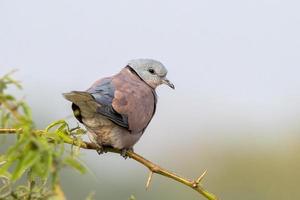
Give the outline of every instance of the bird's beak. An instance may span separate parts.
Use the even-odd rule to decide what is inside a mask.
[[[175,87],[173,83],[171,82],[166,78],[165,77],[162,81],[162,83],[168,85],[170,88],[175,89]]]

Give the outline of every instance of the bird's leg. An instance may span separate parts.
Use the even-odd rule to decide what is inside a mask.
[[[98,144],[95,145],[97,145],[97,149],[96,150],[99,155],[104,154],[102,153],[107,153],[107,152],[102,145]]]
[[[121,154],[119,154],[123,157],[125,158],[123,159],[127,159],[128,157],[127,153],[128,151],[132,151],[133,152],[134,151],[132,147],[130,148],[125,148],[121,149]]]

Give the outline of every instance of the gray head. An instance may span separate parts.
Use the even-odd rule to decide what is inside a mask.
[[[158,85],[165,84],[172,88],[173,89],[175,89],[174,85],[166,78],[167,72],[167,70],[163,64],[158,61],[151,59],[136,59],[129,61],[128,65],[137,73],[139,77],[145,81],[150,86],[155,89]]]

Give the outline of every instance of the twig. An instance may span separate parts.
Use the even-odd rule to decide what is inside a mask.
[[[17,133],[22,132],[22,129],[21,128],[19,129],[3,128],[0,129],[0,134],[13,134]]]
[[[169,171],[150,161],[146,159],[140,155],[132,151],[127,151],[127,156],[132,159],[140,163],[146,167],[150,170],[150,173],[147,181],[146,188],[148,188],[150,184],[152,177],[154,173],[167,177],[183,184],[193,189],[205,197],[210,200],[217,200],[217,197],[207,191],[202,187],[200,185],[201,180],[202,180],[206,173],[206,170],[200,177],[195,180],[190,180]],[[91,149],[96,150],[98,149],[97,145],[94,144],[89,142],[77,142],[75,141],[71,138],[67,139],[65,139],[64,142],[65,143],[77,146],[84,149]],[[22,133],[21,129],[0,129],[0,134],[9,134]],[[104,147],[105,152],[117,153],[120,154],[121,152],[120,150],[108,147]],[[37,132],[42,132],[38,130],[37,130]]]

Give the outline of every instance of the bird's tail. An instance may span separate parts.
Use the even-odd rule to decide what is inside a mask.
[[[82,118],[86,118],[93,117],[99,105],[95,102],[95,100],[91,94],[87,92],[75,91],[74,91],[67,93],[63,93],[63,95],[65,98],[73,103],[72,106],[73,111],[75,116],[78,120],[82,122]]]
[[[68,100],[76,104],[77,103],[79,103],[83,101],[88,101],[93,100],[93,97],[87,92],[77,91],[73,91],[68,93],[63,93],[63,96]]]

